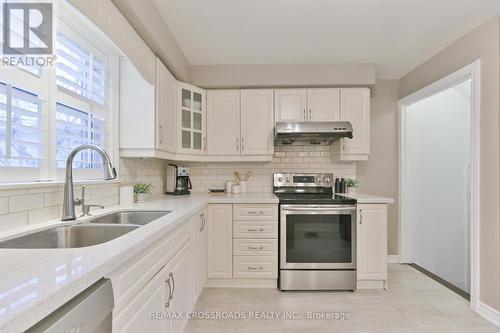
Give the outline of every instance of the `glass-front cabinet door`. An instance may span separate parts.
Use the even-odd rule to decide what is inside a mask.
[[[179,83],[178,90],[179,111],[180,113],[179,151],[184,153],[195,154],[205,154],[206,150],[206,130],[205,121],[206,123],[205,98],[206,95],[204,90],[194,86],[184,83]]]

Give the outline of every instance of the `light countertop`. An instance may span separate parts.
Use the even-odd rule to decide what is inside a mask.
[[[0,249],[0,332],[23,332],[101,278],[106,276],[114,269],[141,252],[151,244],[165,236],[168,232],[194,215],[210,203],[278,203],[278,199],[271,193],[251,193],[217,196],[195,193],[189,196],[162,196],[148,202],[129,206],[115,206],[92,212],[97,216],[119,210],[130,209],[172,210],[172,212],[144,226],[109,242],[89,247],[66,249]],[[0,233],[0,240],[16,235],[23,234],[50,227],[84,222],[90,218],[81,218],[76,221],[64,222],[57,220],[29,226],[10,232]]]
[[[356,199],[358,204],[393,204],[395,199],[384,197],[368,194],[360,193],[352,194],[342,193],[338,193],[338,195],[354,199]]]

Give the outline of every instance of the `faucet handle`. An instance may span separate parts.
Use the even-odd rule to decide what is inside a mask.
[[[102,209],[106,208],[102,205],[98,204],[90,204],[88,205],[84,205],[82,208],[82,216],[91,216],[90,209],[92,207],[97,207],[101,209]]]
[[[84,185],[82,185],[81,198],[77,199],[74,200],[75,207],[76,206],[80,206],[80,205],[84,207],[85,205],[85,198],[86,186]]]

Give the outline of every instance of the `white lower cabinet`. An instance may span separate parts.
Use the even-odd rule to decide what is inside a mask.
[[[357,204],[357,270],[358,288],[379,288],[387,286],[387,204]]]
[[[192,310],[199,294],[203,288],[206,278],[206,263],[207,235],[204,211],[200,211],[188,221],[180,225],[146,250],[117,269],[108,276],[112,280],[115,303],[115,308],[113,312],[113,333],[140,333],[145,332],[182,333],[187,323],[186,313]],[[174,318],[173,314],[183,314],[182,318]]]
[[[191,244],[189,241],[172,259],[172,260],[161,268],[153,277],[125,307],[115,315],[113,326],[113,332],[128,333],[155,332],[161,333],[174,332],[181,332],[188,321],[184,319],[170,319],[167,315],[175,313],[184,315],[192,309],[191,284],[191,278],[192,274],[191,265]]]
[[[165,284],[167,280],[168,274],[166,267],[164,266],[156,274],[130,302],[127,306],[120,311],[116,316],[114,313],[113,324],[113,332],[128,333],[151,332],[170,332],[171,324],[170,320],[156,320],[151,318],[151,314],[157,313],[165,310],[165,303],[168,298],[165,288]]]
[[[207,221],[208,235],[208,278],[232,278],[232,216],[233,204],[211,204],[208,208],[208,217]]]

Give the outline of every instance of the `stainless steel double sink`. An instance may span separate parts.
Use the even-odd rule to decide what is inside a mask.
[[[62,248],[78,248],[101,244],[110,241],[138,228],[156,220],[172,211],[118,211],[110,214],[95,217],[83,223],[78,223],[62,226],[58,226],[35,232],[26,235],[0,242],[0,248],[23,249]]]

